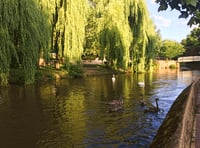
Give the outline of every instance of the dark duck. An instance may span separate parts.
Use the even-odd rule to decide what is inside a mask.
[[[149,103],[146,101],[142,98],[139,103],[140,103],[141,106],[145,106]]]
[[[156,106],[152,105],[154,104],[144,102],[144,105],[148,106],[147,107],[144,111],[145,113],[149,112],[154,113],[161,111],[160,110],[158,103],[159,98],[156,98],[155,100],[156,102]]]
[[[107,104],[110,105],[109,108],[109,112],[115,112],[119,111],[123,109],[123,104],[124,104],[123,100],[113,100]]]

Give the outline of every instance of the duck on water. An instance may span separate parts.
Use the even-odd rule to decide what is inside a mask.
[[[109,112],[115,112],[119,111],[123,109],[123,104],[124,104],[123,100],[113,100],[107,104],[110,105],[109,108]]]
[[[147,112],[151,113],[155,113],[161,111],[161,109],[160,109],[158,104],[159,98],[157,98],[155,99],[156,103],[156,106],[149,102],[144,100],[145,99],[140,100],[140,104],[141,106],[145,106],[146,108],[144,109],[144,113],[149,113]],[[112,100],[111,102],[107,103],[109,106],[109,111],[107,112],[117,112],[123,109],[123,104],[124,104],[123,100]]]
[[[145,108],[144,113],[151,112],[151,113],[155,113],[160,111],[159,105],[158,104],[159,98],[157,98],[155,99],[156,105],[156,106],[151,103],[148,102],[143,99],[140,101],[141,106],[145,106],[148,108]]]

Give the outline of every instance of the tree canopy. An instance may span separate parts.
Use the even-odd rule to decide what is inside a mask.
[[[184,56],[192,56],[199,55],[200,53],[200,28],[198,27],[196,28],[195,28],[190,32],[191,33],[187,35],[186,39],[183,39],[181,42],[181,44],[185,47],[186,51],[184,52]]]
[[[185,47],[196,48],[200,48],[200,28],[198,27],[199,28],[195,28],[190,32],[192,33],[188,34],[186,39],[182,41],[182,43]]]
[[[153,22],[150,20],[146,5],[144,1],[138,0],[130,0],[126,1],[120,0],[114,1],[110,0],[101,7],[101,26],[102,26],[100,34],[100,40],[101,50],[103,54],[107,57],[112,67],[119,68],[123,68],[127,69],[129,64],[131,65],[131,69],[135,71],[142,72],[149,70],[149,66],[152,61],[151,61],[155,54],[155,48],[154,48],[157,43],[156,38],[157,34]]]
[[[160,5],[158,9],[158,11],[162,11],[168,9],[169,7],[173,10],[174,9],[180,12],[180,14],[179,18],[185,18],[190,17],[190,19],[188,23],[189,26],[190,24],[190,26],[194,24],[195,25],[200,23],[200,1],[198,0],[156,0],[156,4],[157,3]]]
[[[65,61],[66,67],[72,63],[76,63],[80,61],[82,56],[86,53],[99,55],[102,60],[105,56],[108,61],[108,65],[114,69],[132,70],[140,72],[144,72],[150,70],[152,66],[152,61],[155,56],[158,45],[160,39],[153,22],[150,18],[145,2],[140,0],[70,0],[22,0],[18,1],[14,0],[1,1],[0,8],[0,59],[1,63],[0,68],[0,81],[1,85],[8,85],[10,69],[21,69],[24,73],[24,80],[26,84],[34,83],[35,75],[40,56],[47,57],[50,52],[56,53],[56,60],[60,60],[61,56]]]
[[[182,44],[179,43],[175,41],[169,40],[164,40],[162,43],[162,45],[160,51],[160,55],[166,58],[173,59],[171,58],[176,58],[180,55],[182,55],[185,50],[185,49]]]
[[[45,13],[43,13],[34,0],[22,0],[18,1],[12,0],[7,0],[5,1],[1,1],[0,8],[1,12],[0,13],[0,60],[1,61],[0,68],[0,81],[1,85],[7,85],[9,76],[10,68],[18,68],[23,69],[24,73],[24,80],[27,85],[34,82],[36,66],[41,52],[47,53],[49,37],[48,32],[49,27],[47,22]]]

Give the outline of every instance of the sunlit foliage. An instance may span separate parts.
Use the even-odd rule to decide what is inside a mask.
[[[161,54],[160,52],[161,56],[162,56],[166,58],[170,58],[169,59],[175,58],[182,54],[184,54],[182,53],[186,50],[185,49],[182,44],[179,43],[175,41],[168,40],[164,40],[161,47]]]
[[[196,48],[200,48],[200,28],[198,27],[199,28],[195,28],[189,33],[191,34],[188,34],[186,39],[184,40],[186,41],[182,41],[182,42],[185,47]]]
[[[194,28],[187,36],[185,40],[184,38],[181,42],[181,43],[186,49],[185,53],[184,51],[184,56],[187,55],[185,56],[190,56],[199,55],[200,53],[200,28],[198,27],[196,28]]]
[[[149,16],[145,2],[140,0],[22,0],[18,1],[14,0],[1,1],[0,8],[0,59],[1,63],[0,68],[0,81],[1,85],[8,85],[10,68],[21,69],[24,73],[24,80],[26,84],[30,84],[34,82],[35,77],[35,73],[38,63],[39,57],[47,57],[50,52],[56,53],[56,58],[59,62],[61,58],[65,60],[65,65],[80,63],[81,58],[86,52],[93,56],[98,56],[102,59],[106,58],[108,65],[109,66],[116,70],[121,69],[142,72],[152,69],[152,61],[157,51],[160,38],[156,31],[155,27]]]
[[[50,21],[52,25],[52,31],[51,50],[61,56],[66,58],[68,62],[74,62],[80,60],[81,55],[85,56],[88,55],[93,57],[99,55],[101,59],[105,58],[110,66],[114,69],[120,69],[118,68],[126,69],[131,68],[131,70],[143,72],[150,69],[149,63],[151,63],[154,56],[157,44],[157,36],[153,22],[149,19],[149,15],[145,3],[139,0],[97,0],[83,1],[57,0],[50,0],[45,3],[50,16]]]
[[[112,1],[108,4],[106,6],[101,20],[102,28],[100,36],[101,54],[101,56],[105,57],[113,68],[113,69],[122,68],[127,68],[129,60],[129,50],[132,38],[132,36],[131,31],[129,27],[128,20],[125,16],[125,8],[123,4],[123,1],[119,0],[117,1]]]
[[[34,82],[34,77],[37,64],[39,58],[40,52],[46,53],[47,46],[48,40],[48,25],[46,22],[46,17],[45,15],[33,0],[22,0],[18,1],[12,0],[8,0],[6,1],[1,1],[0,8],[0,43],[1,41],[0,48],[0,59],[1,63],[0,70],[1,75],[0,76],[0,81],[1,85],[7,85],[8,81],[10,68],[20,68],[24,70],[24,74],[25,84],[29,84]]]
[[[149,70],[150,67],[149,64],[152,63],[152,58],[154,57],[157,44],[157,34],[153,22],[150,20],[146,5],[143,1],[137,0],[129,0],[125,1],[121,0],[114,1],[110,0],[111,1],[105,1],[108,3],[103,2],[98,4],[101,16],[101,31],[100,38],[101,52],[101,56],[106,57],[109,63],[114,69],[121,68],[125,69],[130,68],[135,71],[142,72]],[[101,3],[101,7],[99,6]]]
[[[65,57],[66,58],[68,62],[73,62],[80,61],[82,52],[83,52],[83,47],[85,36],[86,12],[87,14],[88,1],[86,0],[79,0],[81,1],[75,0],[41,0],[42,5],[46,10],[49,14],[52,28],[51,43],[51,51],[56,53],[58,57],[57,58],[61,57]]]
[[[131,55],[133,62],[134,70],[139,72],[143,72],[150,69],[149,64],[153,63],[152,62],[152,59],[154,56],[156,48],[155,47],[157,43],[157,38],[159,41],[153,22],[150,20],[149,15],[145,2],[140,0],[130,0],[128,4],[129,4],[129,12],[130,12],[128,16],[129,24],[132,31],[133,37],[133,39],[131,49]]]
[[[91,2],[90,1],[88,9],[87,18],[85,29],[85,41],[83,54],[82,59],[94,60],[95,58],[99,56],[100,52],[99,50],[100,50],[98,38],[99,34],[98,27],[98,11],[96,9],[95,3]]]

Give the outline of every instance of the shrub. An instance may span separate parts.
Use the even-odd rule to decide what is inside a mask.
[[[81,65],[79,64],[76,65],[70,64],[68,69],[68,73],[70,77],[78,78],[83,76],[83,70]]]
[[[176,65],[174,64],[172,64],[168,67],[171,69],[176,69]]]

